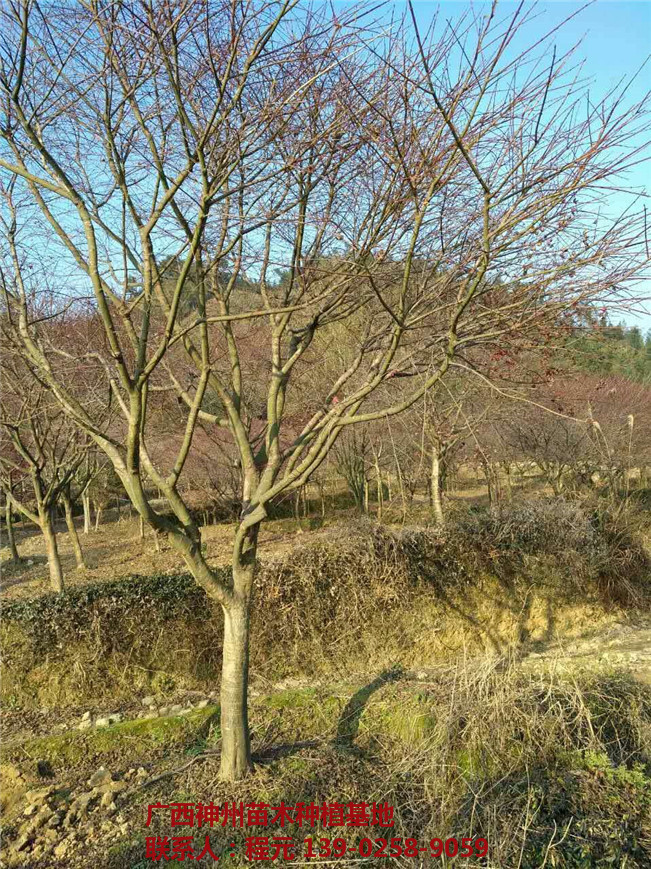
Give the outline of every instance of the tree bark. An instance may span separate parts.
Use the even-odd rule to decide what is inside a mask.
[[[223,780],[236,781],[244,777],[251,768],[251,753],[248,720],[248,693],[250,606],[256,563],[258,529],[257,525],[236,537],[232,564],[234,603],[224,610],[224,629],[222,675],[220,696],[221,706],[221,726],[222,742],[220,775]]]
[[[431,474],[430,478],[431,500],[434,515],[437,525],[444,525],[444,517],[441,494],[440,461],[437,447],[433,446],[431,453]]]
[[[64,509],[66,522],[75,557],[77,569],[85,569],[87,566],[85,562],[83,552],[75,525],[70,497],[67,493],[63,493],[62,498]]]
[[[60,593],[64,591],[64,585],[62,568],[57,544],[56,533],[50,509],[46,509],[40,513],[41,528],[45,541],[50,577],[50,583],[53,591]]]
[[[16,561],[20,561],[20,557],[16,545],[13,524],[13,515],[11,501],[8,496],[6,499],[6,510],[5,514],[8,543],[12,560]]]
[[[95,531],[99,531],[98,530],[100,523],[102,508],[100,505],[96,503],[95,506],[96,512],[95,527]]]

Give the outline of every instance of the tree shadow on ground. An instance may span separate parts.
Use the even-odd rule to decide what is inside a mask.
[[[369,683],[358,689],[350,698],[338,718],[336,734],[331,741],[324,739],[314,739],[275,744],[271,741],[253,752],[253,761],[257,764],[266,764],[298,753],[306,749],[322,747],[329,743],[335,748],[358,754],[361,753],[355,744],[359,731],[360,721],[369,700],[372,695],[386,685],[401,680],[405,674],[401,667],[397,666],[384,671]]]
[[[338,722],[334,745],[341,748],[352,749],[358,734],[361,717],[372,694],[388,684],[402,679],[404,675],[403,670],[399,667],[394,667],[382,672],[372,681],[355,692],[342,711]]]

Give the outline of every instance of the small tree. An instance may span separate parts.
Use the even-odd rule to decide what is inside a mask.
[[[43,388],[36,389],[31,384],[27,389],[25,379],[14,366],[9,377],[5,366],[4,388],[0,404],[0,423],[9,442],[3,448],[0,464],[3,488],[8,502],[39,527],[45,541],[52,591],[62,592],[64,588],[63,573],[58,549],[55,524],[55,510],[59,499],[63,496],[83,459],[87,443],[86,439],[71,422]],[[33,495],[31,502],[18,497],[12,486],[13,473],[24,474],[30,478]]]

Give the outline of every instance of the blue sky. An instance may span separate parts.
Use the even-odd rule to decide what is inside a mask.
[[[594,0],[590,3],[561,0],[544,0],[535,4],[537,19],[522,30],[519,39],[521,48],[543,35],[571,15],[578,12],[554,37],[559,56],[582,39],[576,56],[585,59],[585,75],[595,83],[590,88],[596,94],[606,92],[624,77],[628,78],[634,75],[651,55],[651,0]],[[461,0],[415,0],[415,9],[419,27],[425,30],[440,6],[439,21],[454,19],[468,9],[469,3]],[[648,210],[651,215],[651,164],[633,169],[627,177],[627,184],[645,193]],[[639,100],[651,86],[651,60],[628,92],[632,101]],[[644,302],[646,313],[637,317],[630,315],[626,319],[630,325],[637,325],[645,332],[651,328],[651,300]],[[516,9],[516,0],[501,0],[498,7],[504,17]],[[389,4],[394,12],[399,14],[406,10],[406,1],[394,0]],[[624,196],[620,204],[615,194],[612,199],[613,208],[625,207]],[[479,11],[491,4],[481,0],[472,5]],[[344,0],[335,5],[347,5]],[[651,296],[650,284],[646,295]]]

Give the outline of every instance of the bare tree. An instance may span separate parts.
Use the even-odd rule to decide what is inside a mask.
[[[15,367],[10,368],[10,378],[5,366],[2,397],[0,404],[0,422],[9,442],[3,448],[0,464],[2,484],[8,504],[12,504],[41,530],[45,541],[52,590],[61,593],[64,588],[63,573],[58,549],[55,524],[55,511],[57,503],[67,488],[83,458],[86,447],[86,438],[63,412],[58,404],[53,402],[49,393],[30,384],[27,389],[25,378],[20,376]],[[13,490],[12,477],[15,472],[29,476],[32,485],[33,501],[20,498]]]
[[[20,351],[70,419],[108,456],[137,512],[180,553],[196,580],[225,613],[221,689],[222,777],[238,779],[250,766],[247,696],[250,607],[260,525],[275,498],[303,486],[348,426],[400,414],[455,368],[479,372],[480,348],[540,342],[583,300],[617,299],[644,264],[642,217],[592,222],[610,183],[621,184],[620,171],[640,159],[635,137],[648,126],[648,104],[626,105],[621,90],[586,102],[568,56],[555,58],[544,40],[514,57],[514,37],[530,13],[520,4],[510,18],[466,16],[455,26],[414,39],[409,19],[390,30],[352,6],[336,20],[325,5],[295,10],[296,1],[131,2],[56,7],[27,2],[3,8],[0,76],[5,252],[2,269],[5,339]],[[180,484],[196,432],[223,427],[238,455],[242,508],[234,537],[231,582],[210,568]],[[61,317],[84,305],[93,324],[85,352],[68,344],[38,312],[42,294],[58,299]],[[156,459],[156,409],[173,393],[185,422],[173,454]],[[161,490],[174,513],[173,521],[153,509],[149,484]],[[99,420],[100,395],[119,409],[122,418],[108,426]],[[72,369],[104,384],[90,394],[66,374]],[[410,378],[411,389],[394,389],[400,378]]]

